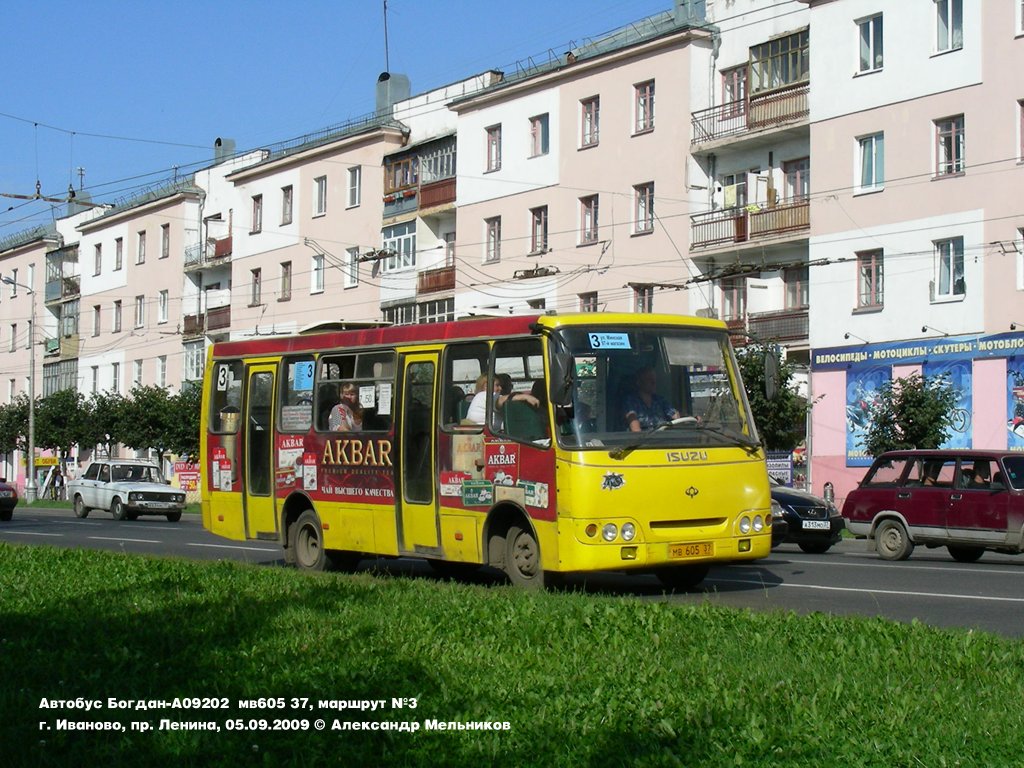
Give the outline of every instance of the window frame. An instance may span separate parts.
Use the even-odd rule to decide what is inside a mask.
[[[415,269],[417,262],[417,234],[416,221],[414,220],[386,227],[382,232],[384,250],[394,251],[394,255],[386,257],[381,263],[383,272],[389,273],[409,269]]]
[[[584,312],[597,313],[599,308],[598,299],[599,295],[598,291],[591,291],[578,294],[579,304],[579,311]]]
[[[549,154],[550,148],[550,127],[549,112],[529,118],[530,144],[530,158],[540,157]]]
[[[135,324],[134,326],[136,329],[143,328],[145,324],[145,295],[135,295]]]
[[[120,271],[123,267],[123,237],[115,238],[115,256],[114,271]]]
[[[160,259],[165,259],[170,257],[170,224],[163,224],[161,227],[161,252]]]
[[[281,225],[283,226],[291,224],[293,220],[294,194],[294,189],[293,185],[287,185],[281,188],[282,196]]]
[[[632,286],[633,290],[633,313],[653,313],[654,286],[649,284],[636,284]]]
[[[857,26],[858,53],[857,74],[861,75],[868,74],[882,70],[884,66],[884,36],[883,13],[878,13],[859,19],[855,22]],[[867,60],[864,59],[867,53]]]
[[[262,268],[254,268],[250,270],[251,285],[250,283],[250,301],[249,306],[260,306],[262,297]]]
[[[598,146],[600,137],[600,96],[596,95],[580,100],[580,148],[583,149]]]
[[[346,268],[344,272],[343,288],[348,289],[358,287],[359,283],[359,261],[360,255],[359,246],[349,248],[345,250],[347,259]]]
[[[326,266],[325,257],[321,254],[314,254],[311,258],[310,294],[316,294],[323,293],[325,289],[325,270]]]
[[[328,191],[327,184],[327,175],[322,175],[314,178],[313,182],[314,186],[314,197],[313,201],[314,205],[313,212],[313,217],[318,217],[326,215],[327,211],[327,195]]]
[[[485,127],[486,143],[486,161],[485,172],[490,173],[500,171],[502,166],[502,125],[500,123]]]
[[[935,12],[935,53],[939,54],[962,50],[963,46],[963,5],[962,0],[933,0],[933,5]]]
[[[634,85],[634,117],[633,136],[652,132],[655,127],[655,81],[654,78]]]
[[[954,236],[933,241],[935,257],[934,262],[934,276],[932,296],[933,300],[938,301],[956,300],[966,295],[964,244],[962,236]],[[942,284],[944,280],[948,282],[946,290],[942,290]]]
[[[856,172],[858,181],[856,185],[855,194],[882,191],[885,185],[884,172],[884,131],[857,137],[857,160]],[[870,157],[870,183],[867,178],[868,162]]]
[[[501,216],[484,218],[485,240],[485,246],[482,264],[493,264],[499,262],[501,258]]]
[[[633,234],[638,235],[653,233],[655,220],[654,193],[654,181],[649,181],[634,186],[634,225]]]
[[[721,295],[722,320],[742,320],[746,318],[747,312],[748,286],[746,276],[736,276],[721,279],[719,283]]]
[[[599,219],[600,205],[598,193],[579,198],[580,208],[580,216],[579,245],[586,245],[598,242],[599,238]]]
[[[791,311],[801,310],[809,307],[809,265],[786,267],[783,271],[782,276],[784,287],[784,309]]]
[[[531,219],[530,223],[531,229],[531,241],[530,254],[539,254],[546,253],[549,249],[549,229],[548,206],[544,205],[530,209]]]
[[[158,294],[158,323],[167,323],[169,320],[169,289],[161,289]]]
[[[966,143],[964,114],[958,114],[934,120],[935,152],[935,163],[934,170],[936,178],[940,178],[960,175],[965,172],[966,165],[965,161]]]
[[[263,206],[263,194],[259,194],[251,196],[252,206],[252,216],[250,234],[259,234],[262,230]]]
[[[278,301],[290,301],[292,292],[292,280],[293,272],[291,259],[280,263],[280,278],[281,286]]]
[[[884,308],[884,249],[873,249],[856,253],[857,287],[857,309],[874,310]]]
[[[146,259],[146,231],[145,230],[137,232],[137,240],[136,265],[141,265],[145,263]]]
[[[348,168],[347,175],[347,201],[346,208],[354,208],[361,205],[361,165],[356,165]]]

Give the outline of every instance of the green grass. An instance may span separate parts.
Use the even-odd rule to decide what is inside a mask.
[[[1023,645],[989,635],[862,619],[727,610],[709,605],[686,606],[626,596],[523,592],[510,588],[368,574],[312,576],[278,568],[146,558],[98,552],[0,545],[0,742],[4,765],[246,765],[645,766],[1001,766],[1021,763]],[[177,721],[277,718],[325,719],[328,731],[217,733],[155,730],[162,717]],[[331,721],[422,723],[427,720],[510,722],[510,731],[331,731]],[[165,708],[147,711],[107,710],[107,698],[171,700],[175,697],[226,697],[233,705],[229,712]],[[56,720],[149,721],[152,733],[57,732]],[[237,709],[238,699],[309,697],[314,710]],[[330,711],[317,708],[318,700],[387,700],[382,712]],[[42,698],[102,700],[100,712],[39,709]],[[416,709],[391,708],[391,697],[417,698]]]

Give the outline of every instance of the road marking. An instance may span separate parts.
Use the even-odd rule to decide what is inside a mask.
[[[251,551],[276,553],[280,550],[276,548],[268,548],[250,547],[231,545],[196,543],[188,543],[188,546],[225,549]]]
[[[916,564],[911,561],[886,561],[871,555],[844,554],[827,559],[806,559],[792,560],[785,563],[773,560],[764,560],[764,565],[783,567],[789,565],[802,567],[810,565],[831,567],[842,566],[852,568],[884,568],[895,567],[904,570],[955,572],[975,574],[1014,575],[1020,576],[1024,574],[1024,570],[1017,568],[1013,570],[996,570],[1009,564],[1005,563],[989,563],[979,562],[970,567],[954,566],[951,561],[949,565],[930,565]],[[875,562],[845,562],[841,559],[846,557],[863,558],[873,558]]]
[[[152,544],[163,544],[164,542],[157,540],[150,540],[134,539],[119,537],[108,537],[90,536],[89,538],[93,540],[115,541],[120,542],[145,543]]]
[[[61,537],[65,534],[53,533],[35,532],[29,531],[7,530],[2,533],[21,535],[40,536]]]
[[[986,601],[1020,603],[1024,603],[1024,598],[1018,598],[976,595],[963,595],[943,593],[935,593],[864,588],[838,587],[790,583],[786,582],[771,583],[761,580],[714,578],[707,581],[752,585],[766,588],[771,587],[785,587],[825,591],[861,593],[876,595],[888,595],[904,597],[922,597]]]

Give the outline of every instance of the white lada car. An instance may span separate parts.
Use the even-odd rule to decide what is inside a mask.
[[[133,520],[142,514],[165,515],[168,521],[174,522],[180,519],[185,502],[185,493],[179,489],[169,488],[156,465],[147,461],[113,459],[92,461],[80,477],[67,483],[68,498],[73,501],[75,516],[85,518],[93,508],[109,511],[116,520]]]

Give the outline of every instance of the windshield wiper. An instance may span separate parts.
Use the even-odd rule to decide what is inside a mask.
[[[648,442],[648,438],[656,433],[664,430],[681,426],[687,426],[716,435],[752,454],[761,449],[762,444],[749,438],[742,434],[715,424],[705,423],[693,416],[685,416],[671,420],[649,430],[634,442],[609,452],[610,459],[621,460],[637,449],[642,447]]]

